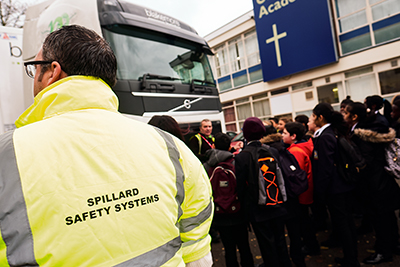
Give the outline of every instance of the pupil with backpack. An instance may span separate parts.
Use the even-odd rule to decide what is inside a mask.
[[[280,160],[282,170],[287,170],[286,175],[284,174],[286,184],[291,186],[287,186],[288,192],[288,210],[291,215],[286,221],[286,226],[290,240],[290,254],[292,259],[296,266],[305,266],[304,256],[303,251],[309,254],[315,255],[320,254],[320,247],[316,237],[316,231],[313,225],[309,212],[310,205],[313,203],[313,181],[312,168],[310,156],[312,155],[313,147],[312,140],[305,141],[303,138],[305,134],[305,127],[300,122],[290,122],[286,124],[282,134],[282,139],[288,148],[284,149],[280,152]]]
[[[244,212],[239,201],[237,191],[237,184],[235,170],[235,164],[234,155],[229,150],[231,141],[228,135],[218,132],[215,136],[215,149],[210,150],[206,153],[209,159],[204,164],[210,178],[210,182],[212,186],[215,208],[214,213],[213,226],[219,231],[221,240],[225,249],[225,261],[227,267],[239,267],[236,252],[237,247],[240,254],[240,262],[241,266],[254,266],[254,260],[250,248],[248,238],[248,227]]]
[[[286,192],[282,174],[278,165],[277,151],[265,145],[261,144],[260,140],[265,133],[265,128],[261,120],[255,117],[250,117],[245,120],[243,127],[243,134],[247,142],[246,146],[242,152],[235,156],[235,161],[236,173],[238,188],[238,194],[241,204],[241,208],[245,210],[246,215],[251,224],[255,234],[265,266],[292,266],[287,249],[284,231],[284,223],[282,219],[286,216],[287,212],[283,205],[286,200]]]

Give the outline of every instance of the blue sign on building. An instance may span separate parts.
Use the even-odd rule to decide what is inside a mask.
[[[268,81],[327,64],[333,62],[337,62],[338,58],[335,38],[331,15],[329,0],[253,0],[255,18],[264,81]]]

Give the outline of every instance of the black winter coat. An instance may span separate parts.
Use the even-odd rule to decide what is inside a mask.
[[[366,168],[361,171],[361,179],[357,186],[357,195],[370,213],[377,215],[384,212],[396,210],[400,207],[400,189],[394,178],[385,172],[384,167],[386,163],[384,152],[386,144],[394,139],[396,134],[395,130],[391,129],[386,133],[382,133],[385,129],[379,129],[379,131],[375,131],[376,127],[374,123],[374,130],[366,129],[356,128],[351,136],[351,140],[357,145],[367,163]]]
[[[348,192],[354,189],[354,185],[347,184],[339,175],[337,171],[336,163],[335,163],[338,156],[338,152],[337,139],[333,129],[330,125],[317,137],[313,138],[314,149],[312,159],[312,165],[314,185],[314,193],[323,199],[325,198],[327,194],[333,195]]]

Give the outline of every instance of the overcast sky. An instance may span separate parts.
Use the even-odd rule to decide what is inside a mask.
[[[141,5],[155,10],[180,20],[190,25],[203,37],[208,34],[247,12],[253,9],[252,0],[125,0],[127,1]],[[20,0],[31,4],[43,2],[43,0]]]

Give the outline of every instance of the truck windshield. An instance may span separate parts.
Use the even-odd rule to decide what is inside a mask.
[[[155,77],[171,77],[170,82],[177,83],[190,84],[194,80],[201,81],[206,83],[213,84],[214,82],[207,55],[203,53],[200,44],[184,42],[177,40],[177,38],[162,36],[159,34],[140,29],[131,30],[118,28],[111,30],[103,29],[103,34],[105,38],[110,44],[117,58],[118,67],[117,74],[117,78],[123,80],[141,80],[144,75],[152,74]]]

